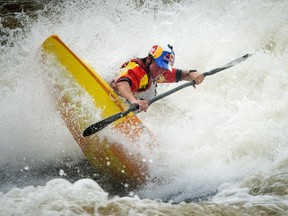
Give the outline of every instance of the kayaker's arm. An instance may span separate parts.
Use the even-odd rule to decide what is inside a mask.
[[[134,95],[128,82],[126,81],[121,81],[117,83],[116,86],[117,89],[119,94],[125,98],[132,104],[138,104],[139,106],[139,110],[144,111],[146,111],[148,108],[148,101],[144,100],[138,100]]]

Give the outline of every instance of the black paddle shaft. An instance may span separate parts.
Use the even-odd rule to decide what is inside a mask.
[[[113,115],[104,119],[99,122],[93,124],[86,128],[83,133],[83,136],[86,137],[98,132],[99,131],[106,127],[113,122],[127,115],[131,112],[139,109],[139,105],[132,105],[130,108],[123,112],[120,112]],[[219,68],[214,69],[210,71],[203,73],[205,77],[219,72],[234,66],[235,65],[244,61],[253,54],[247,54]],[[189,86],[195,86],[195,81],[191,81],[174,88],[166,92],[155,97],[148,102],[149,105],[163,98],[180,90]]]

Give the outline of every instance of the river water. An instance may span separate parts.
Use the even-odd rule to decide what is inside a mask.
[[[1,1],[0,94],[0,145],[1,149],[0,158],[1,169],[0,182],[0,215],[188,215],[285,215],[288,210],[288,41],[288,1],[280,0],[228,0],[188,0],[156,2],[152,1],[96,0],[64,1],[34,1],[31,9],[26,1]],[[232,68],[207,78],[197,89],[186,88],[152,105],[147,112],[138,115],[144,124],[155,134],[160,146],[153,154],[162,154],[162,167],[155,164],[150,173],[164,180],[160,183],[151,182],[136,191],[119,191],[108,184],[87,163],[80,149],[63,123],[49,90],[47,79],[39,58],[39,48],[45,39],[52,34],[56,34],[79,56],[87,61],[106,81],[112,78],[123,61],[135,56],[144,57],[152,45],[167,42],[173,45],[176,53],[175,68],[194,69],[204,72],[223,65],[247,53],[254,54],[248,60]],[[161,94],[179,84],[164,84],[158,87]],[[23,7],[6,7],[8,2]]]

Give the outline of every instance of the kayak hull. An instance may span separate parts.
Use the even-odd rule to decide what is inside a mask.
[[[92,123],[88,116],[92,116],[88,108],[83,110],[83,105],[73,98],[81,96],[73,91],[65,91],[65,85],[62,85],[64,77],[63,75],[58,83],[54,85],[54,93],[59,112],[67,127],[76,141],[79,145],[83,153],[92,166],[96,168],[97,172],[126,185],[137,186],[141,185],[147,181],[149,174],[149,165],[140,152],[130,151],[127,145],[144,145],[148,148],[151,149],[155,142],[153,135],[143,124],[135,114],[131,113],[125,117],[114,122],[113,129],[108,130],[114,132],[123,138],[121,139],[110,138],[109,134],[96,134],[86,138],[82,136],[83,130]],[[72,83],[75,83],[82,91],[90,96],[92,105],[96,110],[100,110],[100,119],[91,119],[94,121],[99,121],[116,113],[125,111],[128,107],[118,96],[103,78],[90,66],[82,60],[56,35],[52,35],[46,39],[42,45],[44,65],[52,59],[47,56],[53,56],[53,60],[57,62],[70,77]],[[146,143],[140,143],[143,136],[145,136]],[[130,146],[135,150],[139,146]]]

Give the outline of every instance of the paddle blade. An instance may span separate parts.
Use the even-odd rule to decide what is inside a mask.
[[[83,135],[85,137],[89,136],[95,133],[96,133],[106,127],[113,122],[123,117],[123,113],[121,112],[114,115],[102,120],[101,121],[91,125],[84,130]]]
[[[234,66],[235,65],[240,63],[244,61],[250,57],[251,56],[253,55],[251,54],[247,54],[243,56],[234,60],[231,62],[219,68],[216,68],[210,71],[203,73],[204,76],[212,75],[219,72],[227,69]]]
[[[100,122],[95,123],[86,128],[83,133],[83,136],[86,137],[96,133],[106,127],[110,124],[119,119],[127,115],[132,111],[135,111],[139,109],[139,106],[136,104],[134,104],[128,109],[126,111],[117,113],[100,121]]]

